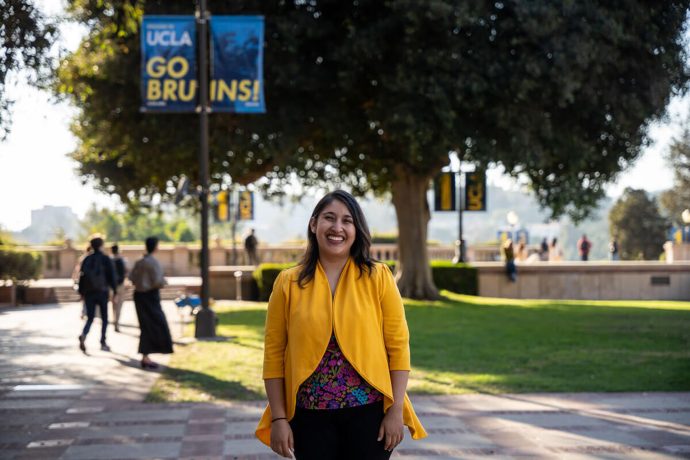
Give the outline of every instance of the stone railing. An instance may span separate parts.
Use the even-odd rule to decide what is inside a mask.
[[[640,300],[690,300],[690,262],[679,262],[672,264],[661,262],[619,262],[561,262],[557,263],[539,262],[517,266],[517,279],[514,283],[507,278],[504,265],[500,263],[474,263],[478,270],[479,288],[479,295],[486,297],[543,299]]]
[[[161,263],[167,276],[195,276],[199,275],[200,253],[200,244],[166,244],[162,243],[155,255]],[[74,270],[85,251],[66,245],[65,247],[47,246],[35,246],[30,249],[43,253],[43,278],[71,278],[74,274]],[[210,266],[240,266],[249,265],[247,257],[242,244],[238,244],[234,250],[232,246],[215,241],[209,249]],[[301,258],[304,252],[304,245],[260,245],[258,249],[259,260],[263,262],[283,263],[296,262]],[[396,244],[374,244],[371,248],[371,255],[378,260],[398,260],[398,249]],[[144,245],[120,245],[120,251],[130,266],[145,253]],[[451,260],[454,255],[454,248],[450,246],[429,246],[428,251],[431,259]],[[105,253],[110,253],[107,244]]]

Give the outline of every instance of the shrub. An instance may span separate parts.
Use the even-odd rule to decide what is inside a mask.
[[[455,264],[449,261],[436,260],[431,262],[433,280],[438,289],[445,289],[459,294],[474,295],[478,295],[478,270],[467,263]]]
[[[266,301],[269,299],[274,283],[279,273],[283,270],[294,266],[294,263],[261,263],[252,274],[257,284],[259,291],[259,300]]]
[[[0,247],[0,280],[6,281],[11,280],[15,283],[25,282],[29,280],[39,278],[41,274],[42,264],[42,256],[38,253],[18,250],[8,247]]]
[[[460,294],[473,295],[478,295],[478,272],[476,268],[466,263],[458,264],[448,261],[440,260],[431,260],[432,277],[437,288],[444,289]],[[395,273],[396,261],[384,261],[389,267],[393,273]]]

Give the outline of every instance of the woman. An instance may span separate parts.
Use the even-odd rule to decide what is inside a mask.
[[[274,285],[267,312],[263,376],[269,403],[256,431],[257,437],[280,455],[300,460],[319,459],[388,459],[392,451],[403,439],[403,425],[408,426],[414,440],[427,436],[405,393],[410,367],[409,336],[401,298],[389,269],[385,264],[372,262],[369,252],[371,241],[367,223],[357,201],[345,191],[335,191],[324,196],[315,207],[308,225],[308,247],[299,266],[280,273]]]
[[[548,260],[551,262],[558,262],[563,260],[563,253],[558,244],[558,240],[554,237],[551,242],[550,247],[549,245]]]
[[[140,363],[142,369],[155,369],[159,366],[149,358],[149,354],[154,353],[169,354],[173,352],[172,339],[165,315],[161,307],[159,290],[167,284],[160,264],[152,254],[157,250],[158,242],[157,237],[148,237],[145,242],[147,253],[144,257],[136,262],[129,276],[135,288],[134,298],[136,313],[139,321],[141,333],[138,352],[142,354],[142,359]]]

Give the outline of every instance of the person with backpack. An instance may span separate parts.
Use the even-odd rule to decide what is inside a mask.
[[[110,258],[101,251],[104,244],[103,238],[95,237],[90,242],[92,253],[85,257],[81,265],[78,286],[78,291],[83,300],[86,311],[87,319],[79,339],[79,347],[82,352],[86,353],[85,341],[94,319],[96,305],[98,305],[101,316],[102,325],[100,342],[102,351],[111,351],[106,341],[106,334],[108,322],[108,307],[109,289],[116,291],[117,285],[113,265]]]
[[[124,300],[124,283],[127,271],[126,263],[123,257],[119,253],[119,246],[115,243],[111,248],[113,265],[115,269],[116,282],[117,286],[112,298],[113,322],[115,332],[120,332],[119,326],[119,322],[121,314],[122,305]]]
[[[581,261],[588,261],[589,252],[590,252],[592,245],[584,233],[577,243],[577,246]]]

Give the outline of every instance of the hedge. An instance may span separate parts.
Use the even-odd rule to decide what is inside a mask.
[[[269,299],[275,280],[280,272],[285,269],[295,266],[295,263],[261,263],[252,274],[257,284],[259,292],[259,300],[266,301]]]
[[[444,289],[460,294],[473,295],[478,295],[478,273],[477,269],[469,264],[465,263],[456,264],[450,261],[442,260],[431,260],[432,276],[434,283],[439,290]],[[396,261],[387,261],[385,262],[391,269],[391,271],[395,272]]]
[[[437,288],[451,291],[459,294],[474,295],[478,295],[478,272],[477,268],[465,263],[457,264],[449,261],[433,260],[431,264],[433,280]]]
[[[449,261],[435,260],[431,261],[432,275],[435,284],[438,289],[445,289],[459,294],[478,295],[478,272],[476,268],[468,264],[455,264]],[[259,292],[260,300],[267,301],[270,295],[275,280],[280,272],[295,265],[294,263],[274,264],[265,263],[259,265],[253,274],[259,288]],[[386,263],[394,273],[396,261],[386,261]]]
[[[42,258],[41,254],[34,252],[18,250],[10,247],[0,247],[0,280],[11,280],[15,283],[40,278],[42,267]]]

